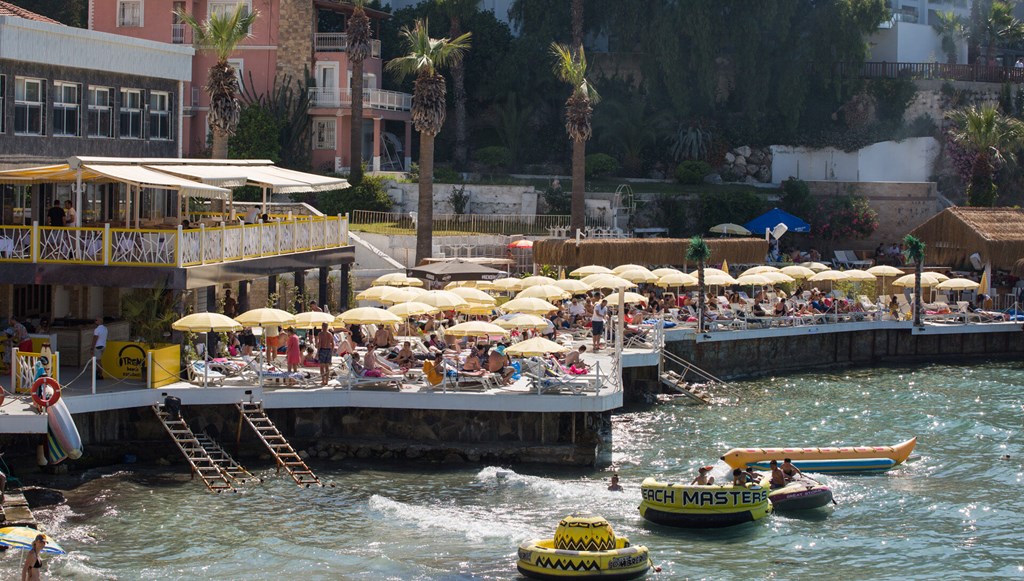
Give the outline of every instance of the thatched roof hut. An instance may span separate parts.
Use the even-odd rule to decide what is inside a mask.
[[[574,239],[564,240],[549,239],[536,241],[533,247],[533,258],[536,263],[572,267],[594,264],[610,267],[628,263],[644,265],[687,265],[686,254],[690,239],[605,239],[580,241],[578,245]],[[708,264],[721,263],[723,259],[732,264],[759,264],[764,261],[768,251],[768,243],[762,238],[724,238],[720,239],[705,239],[712,253]]]
[[[926,263],[957,268],[966,267],[970,262],[970,256],[976,252],[980,255],[982,263],[990,263],[994,269],[1011,270],[1020,259],[1024,258],[1024,210],[1012,208],[993,208],[951,207],[934,216],[910,232],[926,243],[925,255]]]

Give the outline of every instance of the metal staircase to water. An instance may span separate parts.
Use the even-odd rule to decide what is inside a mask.
[[[261,402],[242,402],[237,405],[242,417],[254,431],[274,457],[278,467],[278,472],[283,467],[299,486],[322,486],[321,482],[287,441],[266,414]]]
[[[731,385],[702,369],[662,348],[659,366],[659,378],[662,384],[666,386],[675,394],[685,397],[693,402],[708,405],[714,403],[715,396],[724,392],[730,395],[736,395],[735,389]],[[666,368],[666,362],[680,368],[681,372]],[[686,376],[692,376],[693,380],[688,380]]]
[[[205,432],[201,432],[194,435],[196,439],[207,454],[218,466],[224,474],[236,484],[245,484],[251,482],[259,482],[261,479],[253,475],[233,458],[214,440]]]
[[[180,416],[176,418],[164,410],[162,405],[154,405],[152,409],[191,466],[193,476],[198,474],[209,490],[216,492],[235,491],[231,478],[208,453],[184,420]]]

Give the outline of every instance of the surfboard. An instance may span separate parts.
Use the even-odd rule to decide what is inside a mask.
[[[79,459],[82,454],[82,444],[79,432],[68,409],[63,400],[59,400],[48,408],[48,443],[47,448],[53,463],[61,462],[64,458]]]

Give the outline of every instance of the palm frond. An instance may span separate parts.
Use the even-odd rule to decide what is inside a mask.
[[[235,11],[229,14],[212,14],[205,20],[200,22],[191,14],[180,9],[175,12],[180,19],[193,30],[193,45],[199,50],[210,51],[216,54],[218,61],[225,62],[243,40],[249,36],[249,30],[259,15],[258,9],[248,13],[248,6],[244,3],[240,3]]]
[[[920,239],[915,236],[909,234],[902,240],[906,246],[905,254],[909,260],[919,264],[924,260],[925,247],[925,243]]]
[[[468,32],[453,39],[446,38],[434,39],[429,36],[429,23],[427,19],[416,21],[412,29],[407,26],[401,27],[399,34],[405,43],[406,54],[395,58],[386,63],[385,70],[394,73],[400,79],[412,75],[420,75],[425,73],[432,76],[436,74],[439,69],[461,61],[465,52],[469,49],[472,33]]]
[[[686,257],[688,261],[694,261],[700,263],[704,263],[710,258],[711,252],[707,243],[702,236],[697,235],[691,238],[686,253]]]

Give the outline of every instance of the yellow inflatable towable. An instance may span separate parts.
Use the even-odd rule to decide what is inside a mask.
[[[657,524],[688,528],[720,528],[758,520],[770,514],[772,510],[769,500],[768,478],[764,475],[758,484],[750,483],[744,486],[722,485],[688,485],[663,483],[649,477],[642,482],[641,489],[643,499],[639,508],[642,517]]]
[[[636,579],[646,575],[651,566],[648,549],[644,546],[631,546],[626,537],[616,537],[609,523],[602,517],[585,513],[575,513],[561,520],[552,539],[534,539],[519,544],[517,570],[524,576],[535,579],[598,578],[605,580],[623,580]]]

